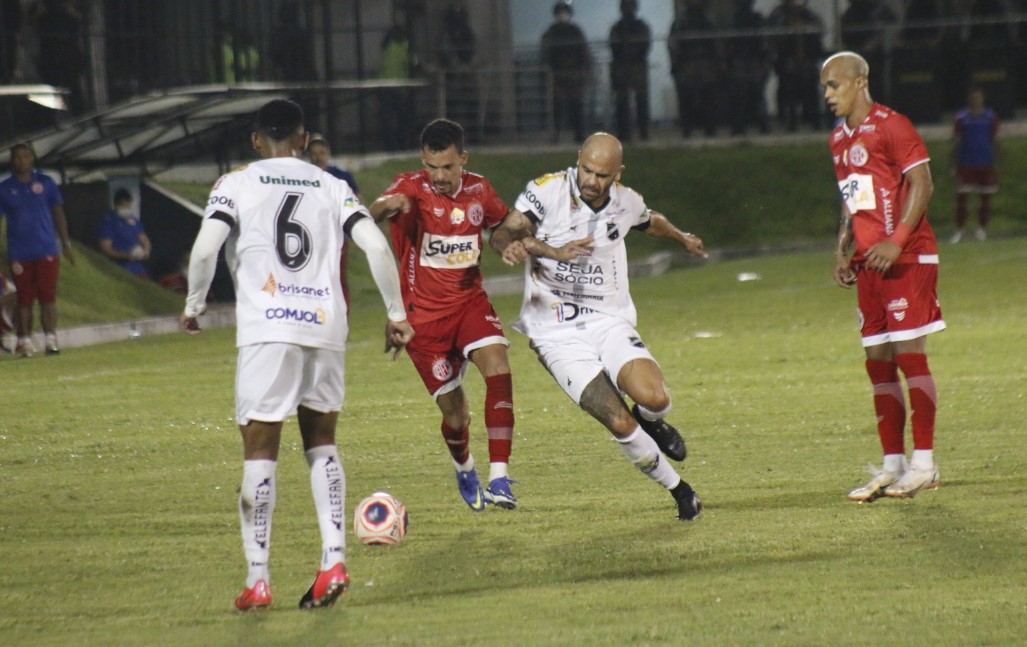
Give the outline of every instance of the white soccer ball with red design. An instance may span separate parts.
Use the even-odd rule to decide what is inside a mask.
[[[398,543],[405,537],[408,520],[408,516],[404,504],[386,491],[378,491],[361,501],[356,507],[354,514],[354,532],[356,536],[362,543],[370,545],[389,545]]]

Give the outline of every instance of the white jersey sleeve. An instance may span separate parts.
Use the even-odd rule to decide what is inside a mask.
[[[271,158],[256,162],[222,177],[213,187],[204,217],[221,219],[232,227],[226,246],[226,261],[236,286],[237,344],[243,346],[257,343],[280,342],[337,350],[343,350],[347,333],[346,307],[340,283],[340,258],[347,231],[356,219],[368,214],[347,185],[305,161],[292,158]]]
[[[532,337],[556,334],[569,329],[586,325],[588,320],[600,317],[619,317],[634,326],[638,317],[629,292],[627,258],[624,238],[632,228],[647,226],[649,215],[643,198],[632,189],[616,184],[611,187],[610,199],[602,209],[596,211],[582,200],[576,184],[576,174],[574,168],[561,172],[542,176],[530,182],[515,202],[515,208],[528,214],[536,225],[536,237],[555,248],[590,235],[594,240],[593,255],[570,261],[532,258],[526,269],[525,292],[521,312],[514,328]]]

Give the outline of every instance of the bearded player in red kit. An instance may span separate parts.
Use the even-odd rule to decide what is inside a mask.
[[[908,118],[872,100],[868,90],[869,67],[865,59],[853,52],[842,52],[827,58],[820,75],[826,101],[836,116],[844,119],[831,134],[830,146],[842,200],[842,215],[834,266],[834,279],[839,286],[849,288],[856,284],[862,339],[884,457],[882,469],[873,468],[871,481],[849,492],[852,501],[869,502],[883,496],[906,498],[938,487],[939,474],[932,455],[937,404],[935,384],[927,363],[926,335],[946,329],[937,298],[938,256],[936,238],[925,216],[933,188],[927,149]],[[909,398],[914,447],[910,461],[906,460],[904,441],[906,410],[899,370],[904,374]],[[856,249],[850,260],[848,250],[854,240]]]
[[[398,175],[393,182],[369,208],[376,222],[388,218],[394,250],[400,264],[401,287],[408,320],[414,328],[416,342],[406,348],[424,383],[443,414],[441,430],[454,462],[461,496],[473,511],[482,511],[488,503],[512,510],[517,505],[508,472],[514,422],[512,383],[507,353],[508,339],[483,287],[479,263],[482,229],[496,227],[510,212],[484,177],[463,170],[467,159],[462,126],[452,121],[440,118],[427,125],[421,135],[423,170]],[[469,447],[470,411],[461,381],[468,362],[475,364],[485,380],[485,421],[490,459],[489,486],[482,488]]]

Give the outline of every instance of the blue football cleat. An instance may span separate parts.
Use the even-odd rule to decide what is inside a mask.
[[[470,471],[464,472],[456,469],[456,476],[458,483],[460,493],[463,499],[473,511],[483,511],[486,506],[485,495],[475,470],[471,469]]]
[[[510,489],[510,485],[517,482],[506,477],[500,477],[490,481],[487,489],[485,495],[487,502],[505,509],[515,509],[517,505],[517,500]]]

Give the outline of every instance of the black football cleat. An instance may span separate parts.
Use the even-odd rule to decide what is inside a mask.
[[[703,510],[703,506],[699,497],[687,482],[682,480],[671,492],[678,506],[678,520],[690,521],[694,520],[700,516]]]
[[[631,410],[633,416],[645,432],[653,439],[664,454],[675,461],[683,461],[687,455],[687,450],[685,442],[679,432],[674,427],[663,420],[649,421],[640,415],[639,408],[636,403]]]

